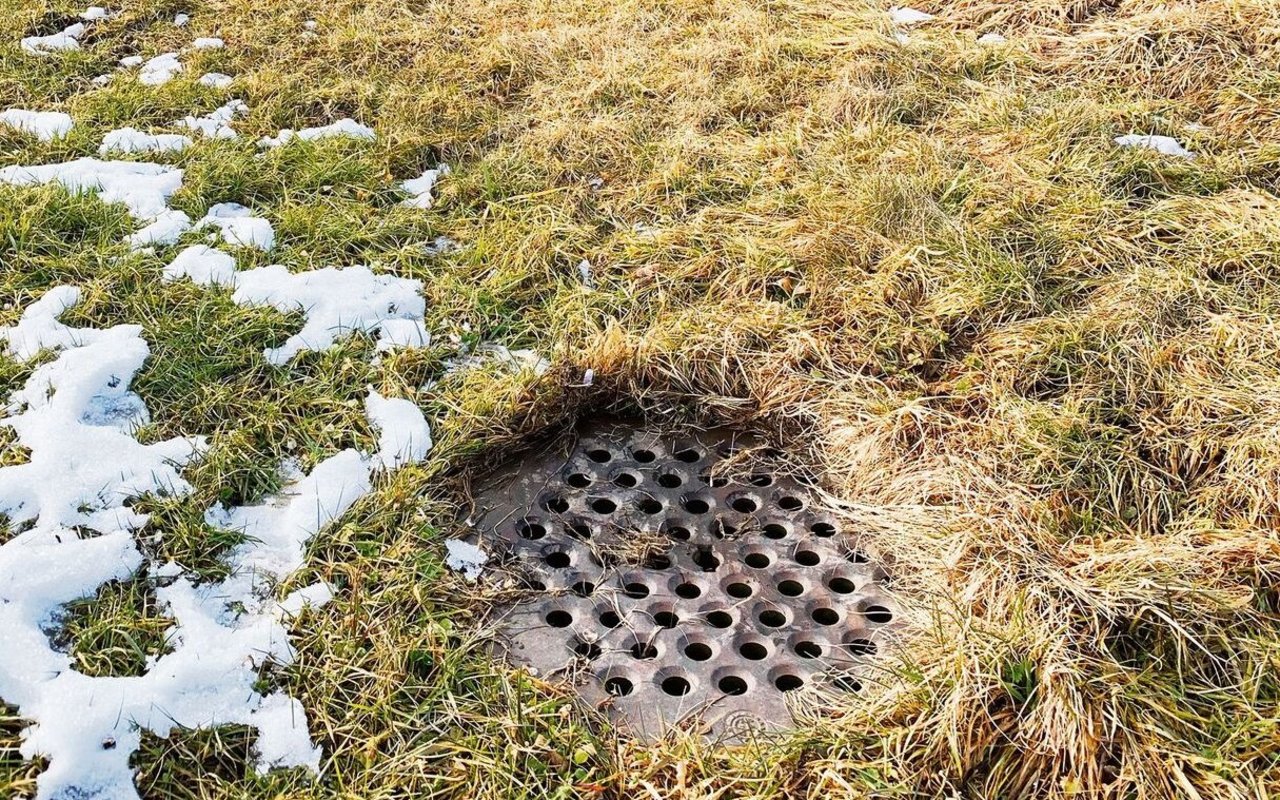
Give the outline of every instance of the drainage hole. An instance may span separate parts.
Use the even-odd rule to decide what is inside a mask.
[[[617,508],[616,503],[609,498],[599,497],[591,500],[590,506],[593,511],[600,514],[612,514]]]
[[[591,538],[592,534],[590,526],[585,523],[580,522],[571,524],[566,527],[566,532],[572,537],[581,540],[587,540]]]
[[[685,541],[689,540],[691,537],[691,532],[686,528],[682,526],[669,526],[665,531],[667,535],[674,539]]]
[[[883,624],[891,621],[893,616],[891,611],[886,607],[878,605],[873,605],[867,607],[863,612],[864,616],[872,622]]]
[[[761,612],[758,617],[761,623],[767,626],[776,628],[783,626],[786,622],[786,617],[784,613],[775,609],[768,609]]]
[[[756,474],[749,477],[748,482],[752,485],[758,487],[766,487],[772,484],[773,480],[772,476],[767,474]]]
[[[853,655],[874,655],[878,649],[877,643],[864,638],[855,638],[846,642],[845,646]]]
[[[673,612],[667,611],[659,612],[653,616],[654,622],[662,628],[673,629],[679,624],[679,616]]]
[[[546,534],[546,528],[542,525],[535,521],[529,520],[521,520],[517,526],[517,531],[522,538],[533,540],[542,539]]]
[[[633,683],[625,677],[613,677],[606,680],[604,684],[606,691],[612,696],[618,697],[630,695],[634,688]]]
[[[706,616],[707,622],[713,627],[721,629],[725,629],[731,627],[733,623],[733,619],[732,615],[724,611],[711,611]]]
[[[833,678],[832,682],[834,686],[843,691],[851,693],[856,693],[862,691],[862,686],[860,682],[850,676],[841,674]]]
[[[779,592],[786,596],[793,597],[800,596],[804,591],[804,586],[800,582],[792,580],[784,580],[779,583],[777,587]]]
[[[767,567],[771,563],[771,559],[765,553],[751,553],[746,556],[745,563],[750,567],[760,569]]]
[[[690,497],[683,500],[682,504],[686,511],[693,514],[703,514],[708,512],[710,508],[709,504],[706,500],[696,497]]]
[[[564,628],[570,626],[573,622],[573,617],[569,612],[562,610],[553,610],[546,615],[545,620],[550,626],[558,628]]]
[[[834,536],[838,531],[837,527],[833,524],[828,522],[815,522],[810,529],[814,535],[824,538]]]
[[[694,463],[701,459],[702,455],[699,451],[693,448],[685,448],[674,453],[674,457],[679,461],[686,463]]]
[[[678,585],[675,590],[676,595],[684,599],[693,599],[698,597],[702,594],[702,590],[697,584],[685,582]]]
[[[613,479],[613,483],[619,487],[628,488],[635,487],[639,482],[639,478],[635,474],[627,472],[620,472]]]
[[[707,644],[699,642],[693,642],[685,646],[684,652],[687,657],[695,661],[705,661],[710,659],[713,654],[712,648]]]
[[[564,498],[558,495],[552,495],[546,499],[544,505],[547,510],[556,513],[563,513],[569,510],[569,502]]]
[[[693,557],[693,562],[704,571],[708,572],[712,572],[719,568],[721,562],[710,549],[699,549]]]
[[[835,577],[830,580],[828,584],[829,588],[834,592],[841,594],[846,594],[853,593],[856,589],[855,583],[847,578],[841,577]]]
[[[860,550],[849,550],[844,553],[845,559],[853,563],[865,563],[869,561],[869,556]]]
[[[593,660],[599,657],[602,652],[600,646],[596,643],[578,639],[575,644],[574,651],[577,655],[585,658],[589,660]]]
[[[536,591],[546,591],[546,586],[543,582],[533,578],[527,577],[522,580],[525,588]]]
[[[554,551],[543,556],[545,563],[550,567],[559,569],[568,567],[571,561],[570,557],[567,553],[560,551]]]
[[[598,616],[598,621],[604,626],[611,629],[616,628],[622,623],[621,617],[615,610],[604,610]]]
[[[651,515],[660,513],[664,508],[661,502],[651,497],[640,499],[635,506],[643,513]]]
[[[821,562],[820,556],[817,552],[808,550],[802,550],[795,553],[794,560],[799,564],[803,566],[814,566]]]
[[[729,695],[741,695],[746,693],[747,689],[747,683],[743,678],[736,676],[731,675],[720,678],[717,685],[720,691]]]
[[[810,659],[822,656],[822,647],[818,643],[810,641],[800,641],[795,644],[795,651],[799,656]]]
[[[839,615],[836,610],[829,608],[816,608],[811,613],[812,618],[819,624],[828,626],[836,624],[839,620]]]
[[[566,483],[573,488],[585,488],[592,483],[592,479],[587,474],[581,473],[573,473],[566,477]]]
[[[662,691],[667,694],[673,696],[683,696],[688,694],[691,690],[691,684],[686,678],[678,676],[672,676],[663,680],[661,684]]]
[[[679,487],[683,482],[682,478],[678,475],[673,473],[666,473],[661,475],[657,478],[657,482],[660,487],[669,489]]]
[[[723,488],[729,485],[730,481],[727,477],[715,475],[709,472],[704,472],[699,477],[703,483],[712,488]]]
[[[804,684],[803,679],[798,676],[789,674],[783,674],[777,676],[774,681],[774,684],[777,689],[784,692],[791,691],[801,688]]]
[[[608,450],[602,449],[594,449],[587,452],[587,457],[592,461],[598,463],[607,463],[612,459],[612,455]]]
[[[670,557],[662,553],[655,553],[648,556],[643,563],[644,568],[655,570],[664,570],[670,568],[672,564]]]
[[[739,653],[745,658],[752,660],[762,660],[767,657],[768,651],[764,644],[756,642],[746,642],[739,646]]]
[[[784,510],[791,511],[802,509],[804,505],[803,501],[798,497],[787,495],[778,499],[777,503],[778,507]]]
[[[757,510],[758,506],[755,500],[749,497],[739,497],[732,501],[731,506],[734,510],[740,513],[751,513]]]
[[[637,449],[632,452],[632,456],[634,460],[640,463],[651,463],[656,459],[656,455],[654,452],[647,449]]]
[[[739,599],[750,597],[753,592],[751,586],[745,583],[735,582],[726,586],[726,592],[732,597]]]
[[[646,642],[636,642],[630,649],[631,656],[638,660],[647,660],[656,658],[657,654],[657,649],[653,644]]]
[[[787,534],[787,529],[782,525],[774,523],[770,523],[765,525],[762,530],[763,535],[767,538],[776,540],[784,538]]]
[[[581,581],[571,586],[571,591],[576,595],[580,597],[588,597],[594,592],[596,588],[595,584],[588,581]]]
[[[637,599],[647,597],[650,593],[650,589],[646,584],[639,582],[629,582],[624,587],[624,593],[629,597]]]

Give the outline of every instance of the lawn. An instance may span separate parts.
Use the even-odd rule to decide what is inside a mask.
[[[125,510],[149,518],[120,536],[142,559],[42,621],[51,648],[89,678],[138,677],[179,649],[169,562],[182,567],[178,585],[218,585],[248,540],[210,521],[208,508],[258,505],[343,452],[380,449],[370,392],[418,407],[435,443],[423,460],[370,473],[368,490],[321,525],[272,596],[327,583],[334,598],[284,618],[294,657],[257,664],[253,692],[299,701],[319,766],[255,771],[261,747],[251,724],[144,731],[129,763],[143,798],[1264,798],[1280,795],[1280,78],[1280,5],[1272,0],[920,0],[921,20],[860,0],[429,0],[123,0],[87,24],[76,49],[33,55],[19,41],[64,31],[86,9],[61,0],[0,0],[0,108],[65,112],[75,127],[49,141],[0,124],[0,168],[111,157],[183,170],[167,208],[199,221],[215,203],[241,203],[275,233],[270,249],[195,229],[136,248],[127,240],[149,221],[90,192],[0,183],[0,329],[13,326],[55,286],[80,290],[60,319],[74,330],[134,326],[147,351],[129,384],[150,413],[131,435],[145,445],[204,440],[180,472],[184,491],[142,492]],[[797,729],[726,748],[681,730],[658,742],[635,741],[577,702],[568,686],[491,658],[492,608],[511,597],[492,579],[469,583],[444,565],[472,480],[517,450],[589,415],[608,412],[669,424],[743,425],[795,450],[887,571],[907,624],[878,660],[883,676],[839,707],[796,704]],[[166,272],[181,251],[210,244],[264,280],[364,266],[386,291],[423,297],[428,345],[384,347],[389,328],[343,322],[334,342],[272,360],[308,320],[245,288]],[[23,666],[3,607],[22,591],[22,510],[4,493],[33,452],[20,430],[0,425],[0,649],[0,688]],[[31,797],[50,759],[19,754],[23,730],[40,716],[0,690],[0,797]],[[60,357],[54,346],[24,355],[0,338],[0,397],[15,398]],[[185,150],[99,155],[105,135],[122,127],[192,137]],[[204,137],[173,122],[214,112],[236,98],[235,138]],[[263,145],[258,140],[346,119],[375,132]],[[183,68],[162,84],[120,60],[172,52]],[[442,164],[431,204],[406,205],[402,183]]]

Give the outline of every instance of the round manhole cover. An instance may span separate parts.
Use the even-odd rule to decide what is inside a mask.
[[[867,664],[895,624],[895,603],[882,591],[883,572],[859,549],[856,536],[783,469],[783,458],[752,438],[724,431],[675,436],[621,425],[599,424],[587,427],[570,444],[502,470],[476,493],[479,537],[487,550],[504,554],[530,597],[502,610],[499,630],[509,659],[546,675],[562,671],[576,679],[579,692],[631,732],[652,738],[697,713],[709,734],[730,735],[745,719],[776,728],[791,724],[786,695],[811,690],[856,691]]]

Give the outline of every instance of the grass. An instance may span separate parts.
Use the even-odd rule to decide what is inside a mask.
[[[322,576],[338,589],[335,602],[296,621],[297,663],[273,677],[303,701],[326,759],[319,783],[294,772],[255,777],[244,731],[190,732],[144,743],[137,782],[146,797],[986,797],[1262,798],[1280,794],[1280,597],[1280,320],[1277,113],[1280,37],[1266,1],[922,0],[936,18],[896,44],[884,9],[853,0],[329,2],[131,1],[67,57],[29,58],[15,46],[21,36],[61,29],[80,8],[65,2],[0,0],[0,106],[66,109],[78,123],[67,141],[45,144],[0,131],[4,165],[93,155],[103,132],[119,125],[154,126],[243,97],[242,141],[204,143],[171,160],[188,171],[175,205],[196,216],[213,201],[243,201],[274,221],[280,245],[269,257],[240,251],[241,267],[276,261],[297,270],[359,263],[424,282],[435,346],[371,361],[373,343],[358,337],[275,371],[259,355],[297,329],[296,318],[234,305],[226,293],[157,280],[172,251],[131,255],[120,242],[133,226],[121,209],[51,190],[0,189],[0,325],[59,282],[84,287],[74,324],[141,323],[153,355],[134,384],[154,415],[145,436],[210,435],[210,454],[186,473],[196,490],[188,498],[145,501],[162,551],[212,577],[229,545],[200,521],[211,502],[254,502],[278,488],[282,457],[311,464],[343,447],[373,445],[359,402],[369,386],[422,404],[438,440],[430,462],[395,474],[316,541],[298,587]],[[560,687],[489,661],[482,646],[487,598],[442,569],[441,551],[465,475],[582,412],[620,407],[805,436],[807,458],[892,572],[912,626],[882,679],[845,707],[810,709],[794,735],[721,750],[679,733],[652,747],[622,739]],[[128,584],[77,604],[69,644],[105,674],[123,673],[162,644],[164,619],[146,608],[146,586]],[[189,71],[166,87],[90,83],[123,56],[176,50],[196,35],[222,35],[228,49],[184,56]],[[544,378],[495,366],[447,376],[450,336],[536,349],[555,364]],[[375,144],[307,144],[257,156],[257,137],[349,115],[377,128]],[[444,160],[455,168],[429,213],[398,208],[391,184]],[[16,758],[17,711],[0,716],[0,796],[25,796],[39,767]],[[1189,162],[1112,146],[1112,137],[1129,132],[1172,134],[1199,155]],[[201,88],[193,78],[212,68],[237,76],[231,90]],[[458,253],[429,257],[418,246],[442,234],[465,244]],[[8,394],[30,370],[0,358],[0,390]],[[576,270],[588,259],[597,287],[584,290]],[[1008,36],[1007,46],[975,43],[988,30]],[[23,458],[1,437],[0,464]],[[179,9],[194,15],[186,30],[168,24]]]

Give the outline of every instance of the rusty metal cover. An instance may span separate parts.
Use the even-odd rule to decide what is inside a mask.
[[[711,736],[738,738],[744,726],[787,728],[793,723],[785,696],[855,691],[882,639],[894,626],[895,604],[883,591],[884,574],[859,548],[855,532],[846,530],[786,468],[784,456],[746,435],[725,431],[675,435],[611,423],[596,423],[556,447],[501,470],[478,490],[474,522],[480,544],[502,559],[527,598],[499,611],[499,639],[509,660],[546,676],[560,673],[573,682],[582,697],[604,710],[621,727],[646,739],[661,736],[671,725],[693,722]]]

